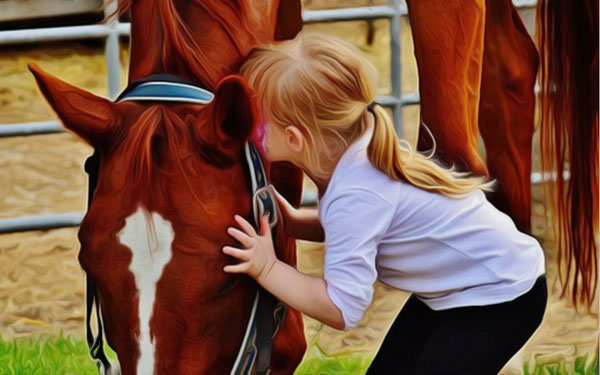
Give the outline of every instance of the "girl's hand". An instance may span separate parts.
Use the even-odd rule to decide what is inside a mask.
[[[262,217],[260,221],[260,234],[257,234],[252,225],[239,215],[235,215],[235,219],[240,226],[242,230],[232,227],[227,228],[227,233],[238,241],[246,248],[242,249],[229,246],[224,246],[222,251],[226,254],[236,258],[241,262],[237,264],[225,266],[223,271],[231,273],[245,273],[252,277],[258,281],[265,278],[278,260],[275,254],[269,224],[269,217],[268,214]]]
[[[231,236],[239,241],[247,249],[240,249],[229,246],[223,246],[223,252],[240,260],[240,264],[224,266],[224,271],[231,273],[245,273],[251,276],[268,291],[286,304],[305,313],[310,316],[334,327],[340,329],[345,327],[342,312],[332,301],[327,292],[327,284],[323,279],[304,275],[291,266],[280,261],[276,258],[269,228],[268,215],[263,216],[260,221],[260,236],[256,233],[252,225],[238,215],[234,216],[243,231],[229,226],[227,231]]]

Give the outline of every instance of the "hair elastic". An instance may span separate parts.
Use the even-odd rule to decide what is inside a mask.
[[[376,105],[378,104],[374,101],[372,101],[372,102],[368,104],[367,108],[372,112],[373,112],[375,104]]]

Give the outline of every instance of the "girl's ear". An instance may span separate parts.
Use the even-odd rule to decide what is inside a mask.
[[[290,150],[294,152],[301,152],[304,146],[304,136],[300,130],[296,126],[290,125],[285,128],[284,130],[286,138],[287,145]]]

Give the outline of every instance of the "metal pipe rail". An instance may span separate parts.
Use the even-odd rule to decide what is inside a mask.
[[[41,122],[34,122],[0,125],[0,138],[3,137],[22,136],[31,135],[66,132],[66,130],[59,121],[45,121]]]
[[[318,10],[310,11],[308,10],[303,12],[303,19],[304,23],[332,22],[341,21],[362,20],[384,18],[392,18],[407,15],[407,9],[404,4],[396,6],[376,6],[349,8]]]
[[[18,30],[0,31],[0,45],[10,45],[37,42],[75,40],[95,38],[106,38],[105,50],[108,73],[108,96],[115,99],[119,92],[119,52],[118,37],[123,36],[129,36],[131,31],[131,23],[122,23],[114,20],[105,24]],[[392,0],[388,6],[375,6],[308,11],[303,11],[303,21],[307,23],[328,22],[387,18],[391,20],[391,37],[392,95],[384,98],[380,103],[393,109],[397,131],[401,135],[402,114],[401,107],[405,102],[401,96],[400,83],[400,17],[407,14],[407,7],[398,0]],[[36,124],[23,123],[26,128],[22,131],[16,129],[17,123],[10,129],[0,131],[0,137],[16,135],[55,133],[54,125],[41,126]],[[416,93],[409,96],[413,98],[418,97]],[[418,101],[407,101],[413,104],[418,103]],[[33,129],[39,129],[38,133]]]
[[[22,231],[55,229],[55,228],[79,226],[85,214],[84,212],[71,212],[73,213],[40,215],[36,216],[24,216],[16,218],[10,218],[0,219],[0,233],[4,233]],[[531,180],[532,184],[541,184],[552,180],[556,181],[556,173],[546,173],[542,174],[538,172],[531,173]],[[317,197],[315,193],[308,192],[303,195],[301,204],[305,206],[317,206]],[[563,175],[563,179],[568,179],[570,174],[566,170]]]
[[[34,122],[0,125],[0,138],[5,137],[34,135],[66,132],[66,130],[63,126],[60,121],[44,121],[40,122]],[[392,96],[381,96],[376,98],[376,102],[383,106],[387,106],[389,107],[397,105],[403,106],[417,104],[419,103],[419,97],[415,94],[405,94],[399,99]]]
[[[130,23],[116,23],[114,24],[100,24],[76,26],[55,27],[31,29],[25,29],[4,31],[0,31],[0,45],[4,46],[18,44],[22,44],[57,41],[65,41],[87,39],[95,39],[106,38],[113,33],[119,36],[128,36],[130,33]]]
[[[116,34],[120,36],[129,36],[131,29],[130,23],[126,23],[114,22],[114,23],[74,26],[57,27],[0,31],[0,45],[8,45],[39,42],[75,40],[84,39],[105,38],[112,34]],[[371,6],[369,7],[363,7],[306,11],[303,12],[303,19],[304,23],[330,22],[340,21],[361,20],[383,18],[389,18],[406,15],[407,13],[405,6],[401,6],[397,9],[391,6]]]
[[[8,218],[0,219],[0,233],[35,230],[44,230],[57,228],[79,226],[85,214],[84,212],[74,212],[72,213],[25,216],[14,218]]]
[[[402,136],[402,107],[419,103],[419,93],[403,94],[401,90],[401,17],[406,16],[408,12],[405,3],[400,0],[390,0],[388,5],[307,11],[303,11],[303,22],[308,23],[345,21],[356,20],[390,19],[391,74],[392,88],[390,95],[380,96],[375,100],[380,104],[393,109],[394,121],[399,135]],[[0,31],[0,46],[41,42],[75,40],[101,38],[106,39],[105,51],[108,81],[108,97],[115,99],[119,92],[119,37],[130,35],[131,27],[130,23],[120,23],[114,18],[103,24],[16,30]],[[78,226],[85,213],[73,213],[35,216],[27,216],[16,218],[0,219],[0,233],[29,230],[43,230],[61,227]],[[0,137],[19,136],[38,134],[58,133],[66,131],[58,121],[46,121],[16,124],[0,125]],[[513,4],[518,8],[533,7],[537,4],[537,0],[513,0]],[[549,175],[543,176],[539,173],[532,173],[531,178],[532,183],[542,183],[556,177]],[[312,205],[316,204],[317,196],[304,195],[302,204]],[[114,8],[114,2],[112,9],[107,9],[107,13],[111,13]]]

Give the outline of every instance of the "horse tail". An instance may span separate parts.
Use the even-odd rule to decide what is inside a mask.
[[[598,245],[598,146],[598,0],[563,1],[559,0],[539,0],[537,18],[537,33],[541,62],[540,78],[541,82],[541,111],[540,142],[542,171],[556,175],[556,181],[548,184],[551,205],[556,224],[556,242],[558,249],[559,274],[563,298],[571,284],[571,300],[575,306],[585,303],[589,310],[595,297],[598,278],[597,261]],[[563,175],[563,170],[569,170],[569,175]]]

